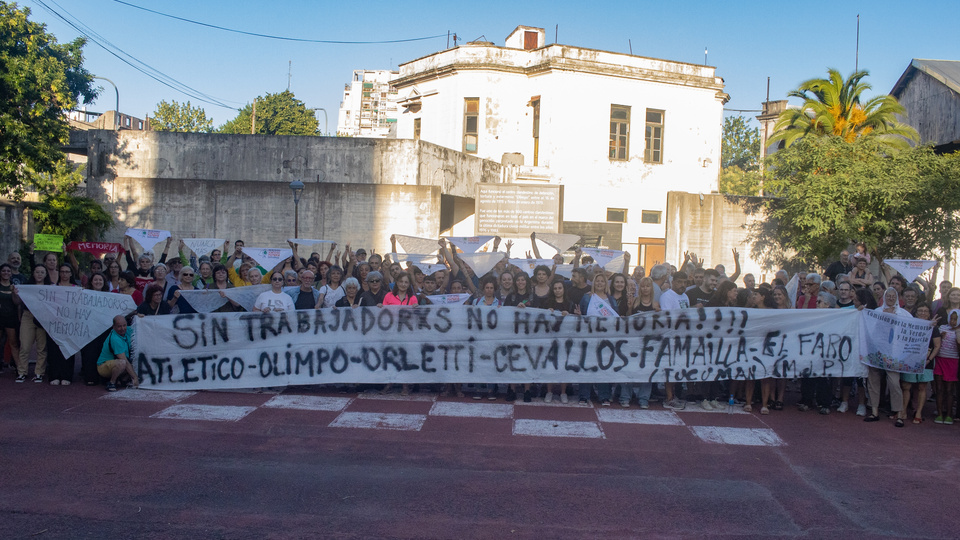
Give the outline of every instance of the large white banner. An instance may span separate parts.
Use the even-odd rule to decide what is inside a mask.
[[[247,311],[251,311],[258,296],[262,293],[271,289],[271,285],[266,284],[227,288],[225,289],[212,289],[180,290],[181,295],[197,312],[208,313],[220,308],[230,300],[236,302]]]
[[[258,265],[269,271],[278,265],[282,261],[288,258],[292,257],[292,250],[288,248],[274,248],[252,247],[243,247],[242,252],[256,261]]]
[[[248,388],[319,383],[406,383],[633,382],[698,382],[715,380],[839,376],[865,376],[866,368],[860,361],[857,346],[859,312],[855,310],[805,310],[793,311],[716,308],[646,313],[627,317],[581,317],[534,309],[439,306],[391,307],[292,311],[276,313],[220,313],[145,317],[138,322],[135,364],[143,387],[162,389]]]
[[[139,244],[144,251],[152,251],[157,244],[171,237],[170,231],[164,230],[141,229],[135,228],[128,228],[124,234],[131,238]]]
[[[60,348],[66,358],[77,353],[80,349],[112,326],[114,316],[119,315],[126,315],[136,310],[137,306],[130,295],[89,290],[76,287],[68,287],[41,285],[19,285],[17,294],[35,318]]]
[[[617,250],[590,248],[582,248],[582,254],[592,257],[594,261],[606,270],[612,272],[621,272],[623,269],[625,251]]]
[[[929,269],[935,266],[936,261],[932,260],[913,260],[887,259],[883,262],[896,270],[906,279],[908,283],[912,282],[924,272]]]
[[[183,241],[186,246],[198,257],[210,254],[213,250],[218,248],[222,249],[224,243],[224,239],[208,238],[184,238]]]
[[[870,310],[864,310],[860,319],[860,355],[863,363],[876,368],[903,373],[923,374],[933,327],[930,321],[914,318],[907,318]]]
[[[448,240],[455,246],[465,253],[476,253],[491,240],[493,240],[495,237],[491,235],[483,235],[485,236],[465,237],[448,237]]]

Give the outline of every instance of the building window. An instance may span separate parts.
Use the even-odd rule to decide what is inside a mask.
[[[629,156],[628,147],[629,136],[630,106],[611,105],[610,122],[610,128],[609,159],[627,161]]]
[[[641,213],[641,223],[648,224],[660,224],[662,212],[660,211],[655,211],[643,210]]]
[[[648,163],[663,163],[662,151],[663,141],[664,111],[658,110],[647,109],[646,114],[645,139],[645,145],[644,160]]]
[[[606,222],[627,223],[627,209],[617,208],[607,208],[607,213]]]
[[[138,121],[138,128],[139,130],[143,130],[143,121]]]
[[[413,136],[414,140],[420,140],[421,134],[421,118],[415,118],[413,124]]]
[[[464,98],[464,118],[463,151],[466,153],[477,153],[478,145],[479,109],[479,98]]]

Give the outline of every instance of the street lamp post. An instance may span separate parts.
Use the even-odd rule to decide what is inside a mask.
[[[114,118],[114,126],[115,130],[119,130],[120,125],[119,122],[119,92],[117,87],[114,82],[107,78],[98,76],[93,76],[92,79],[98,79],[106,81],[114,87],[116,95],[116,108]]]
[[[295,206],[295,233],[294,238],[298,238],[298,210],[299,202],[304,188],[304,184],[301,180],[296,180],[289,183],[289,188],[293,191]]]

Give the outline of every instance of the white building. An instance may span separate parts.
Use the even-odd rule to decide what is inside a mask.
[[[397,76],[399,72],[386,70],[354,70],[352,81],[345,85],[344,94],[338,113],[337,134],[341,136],[375,137],[386,138],[397,121],[396,90],[391,87],[390,80]]]
[[[506,164],[523,158],[517,181],[533,180],[564,185],[563,232],[620,231],[621,240],[604,241],[607,246],[632,251],[635,259],[647,265],[664,259],[664,215],[667,191],[707,193],[717,190],[720,161],[723,104],[729,99],[722,80],[711,67],[556,44],[546,45],[544,29],[518,26],[501,47],[488,42],[469,43],[401,64],[399,75],[392,83],[399,93],[400,111],[396,137],[420,139]],[[467,219],[456,234],[472,234],[473,222]]]

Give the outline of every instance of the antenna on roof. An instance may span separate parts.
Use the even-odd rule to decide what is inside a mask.
[[[632,44],[630,39],[628,37],[628,44],[631,56],[632,54],[633,56],[632,49]]]
[[[706,66],[707,64],[708,50],[706,46],[705,45],[704,54],[704,65]]]
[[[859,13],[857,16],[856,46],[855,67],[855,72],[858,71],[859,47],[859,32],[860,26]]]

